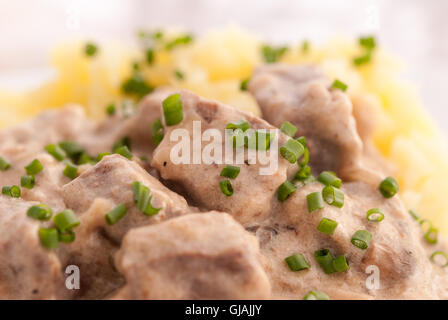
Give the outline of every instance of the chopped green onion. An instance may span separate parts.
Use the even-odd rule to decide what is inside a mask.
[[[59,242],[66,243],[70,243],[74,242],[76,237],[75,233],[71,230],[67,230],[67,231],[63,233],[61,231],[58,238]]]
[[[64,150],[59,146],[54,144],[50,144],[45,147],[45,150],[57,160],[60,161],[64,160],[66,157],[67,156]]]
[[[264,132],[260,130],[254,130],[251,135],[246,139],[245,144],[249,149],[264,150],[269,150],[270,148],[271,142],[275,136],[275,133],[265,132]]]
[[[327,294],[321,291],[311,291],[305,295],[303,299],[304,300],[330,300]]]
[[[154,49],[150,48],[148,48],[145,53],[146,55],[146,62],[150,65],[154,62],[154,58],[155,54]]]
[[[288,121],[286,121],[281,125],[280,129],[282,132],[291,137],[294,137],[297,131],[297,129],[293,124]]]
[[[236,179],[240,172],[240,168],[235,166],[227,165],[226,166],[226,167],[222,169],[221,173],[219,174],[223,177],[231,178],[232,179]]]
[[[96,44],[88,42],[85,46],[84,53],[89,57],[91,57],[95,56],[98,51],[98,48]]]
[[[136,181],[132,185],[134,197],[134,201],[137,205],[138,209],[144,213],[145,215],[150,216],[156,215],[162,208],[155,208],[151,205],[151,201],[152,197],[150,189],[146,186],[142,185],[141,183]]]
[[[304,166],[308,165],[310,156],[309,155],[309,150],[306,146],[304,149],[303,159],[299,162],[299,165]]]
[[[298,271],[310,268],[309,264],[305,258],[302,253],[297,253],[293,255],[286,258],[285,257],[285,261],[289,267],[291,271]]]
[[[67,177],[73,180],[74,179],[78,176],[78,170],[77,166],[76,166],[71,163],[67,162],[66,165],[65,170],[64,168],[63,174]]]
[[[4,186],[2,189],[2,194],[5,195],[15,198],[20,198],[21,194],[21,190],[19,186],[14,185],[12,186]]]
[[[265,62],[268,63],[272,63],[276,62],[285,54],[288,49],[287,47],[281,47],[275,48],[271,46],[267,45],[262,46],[262,54]]]
[[[116,152],[116,150],[124,146],[126,146],[130,151],[131,149],[131,142],[129,137],[125,136],[119,140],[113,145],[112,150],[114,152]]]
[[[193,40],[193,36],[191,35],[187,34],[178,37],[169,42],[165,45],[165,49],[167,50],[171,50],[176,47],[182,45],[186,45],[192,42]]]
[[[123,146],[118,148],[115,150],[115,153],[120,155],[128,159],[132,159],[132,154],[127,146]]]
[[[388,177],[382,181],[379,187],[379,189],[384,198],[391,198],[396,195],[399,190],[399,186],[397,181],[392,177]]]
[[[308,52],[310,48],[310,44],[309,41],[305,40],[304,42],[303,40],[302,47],[302,51],[303,53],[307,53]]]
[[[306,198],[307,200],[308,211],[311,213],[312,212],[316,210],[324,208],[324,200],[323,200],[321,192],[315,192],[308,194]]]
[[[178,93],[170,96],[163,101],[162,106],[163,104],[163,109],[165,121],[166,125],[169,126],[177,125],[179,123],[183,120],[183,108],[182,104],[181,95]]]
[[[228,180],[224,180],[219,182],[220,189],[223,194],[227,196],[232,196],[234,191],[230,181]]]
[[[28,175],[35,175],[39,173],[43,170],[43,167],[41,163],[38,159],[34,159],[31,163],[26,166],[25,169]]]
[[[445,267],[448,266],[448,256],[445,252],[441,251],[435,251],[435,252],[431,254],[430,258],[432,262],[437,264],[441,267]],[[438,256],[442,256],[444,258],[444,262],[442,263],[437,263],[436,258]]]
[[[157,118],[152,125],[152,139],[155,145],[158,146],[163,139],[164,137],[164,129],[161,120],[161,118]]]
[[[372,36],[368,36],[370,37],[363,37],[359,39],[359,44],[368,50],[373,50],[376,46],[375,38]]]
[[[368,231],[364,230],[359,230],[355,232],[351,239],[351,243],[357,247],[363,250],[367,249],[369,245],[372,238],[372,234]]]
[[[438,229],[433,227],[431,227],[425,232],[424,237],[427,242],[431,244],[436,244],[438,241]]]
[[[306,149],[307,145],[307,140],[305,136],[302,136],[295,139],[303,145],[303,147],[305,147]]]
[[[45,247],[49,249],[53,249],[58,248],[59,242],[59,233],[57,229],[55,228],[40,228],[39,231],[39,236],[41,244]]]
[[[180,80],[184,80],[185,78],[185,77],[184,73],[180,72],[182,71],[176,70],[174,73],[177,79]]]
[[[287,180],[279,186],[277,190],[277,197],[279,201],[283,202],[293,193],[297,190],[297,187],[289,181]]]
[[[53,212],[49,206],[44,204],[41,204],[30,207],[27,212],[27,216],[33,218],[37,220],[44,220],[44,221],[48,220],[52,217],[53,213]]]
[[[314,256],[315,259],[319,264],[323,270],[326,274],[330,274],[336,272],[334,268],[333,263],[334,258],[330,251],[327,249],[323,249],[315,251]]]
[[[333,235],[335,230],[338,225],[338,222],[335,221],[327,218],[323,218],[320,222],[317,228],[317,230],[318,230],[323,233],[329,235]]]
[[[333,267],[336,272],[344,272],[348,270],[349,270],[349,265],[345,255],[341,255],[333,260]]]
[[[298,171],[295,176],[295,179],[299,181],[303,181],[310,177],[311,175],[311,167],[308,166],[308,165],[304,165],[306,166],[301,167]]]
[[[250,79],[251,78],[247,78],[247,79],[242,80],[240,84],[240,90],[243,91],[247,91],[248,86]]]
[[[240,120],[232,122],[231,122],[227,124],[226,129],[233,130],[239,129],[244,132],[250,129],[250,123],[245,120]]]
[[[371,60],[371,56],[372,58],[371,52],[369,52],[361,56],[357,57],[353,59],[353,63],[357,66],[360,66],[369,63]]]
[[[55,216],[53,217],[53,221],[58,230],[63,233],[64,232],[80,225],[80,222],[75,213],[71,210],[67,209],[59,213]]]
[[[123,218],[126,215],[127,211],[126,207],[124,204],[120,204],[106,214],[105,217],[106,221],[108,225],[113,225]]]
[[[337,79],[336,78],[330,88],[333,89],[338,89],[344,92],[347,90],[348,86],[344,83],[341,81]]]
[[[11,164],[8,162],[2,157],[0,157],[0,171],[5,171],[11,167]]]
[[[112,116],[115,115],[116,111],[116,105],[113,103],[109,104],[106,108],[106,113],[108,116]]]
[[[344,192],[341,190],[336,188],[331,185],[327,185],[322,191],[322,194],[324,201],[330,205],[335,206],[339,208],[342,208],[344,204]]]
[[[21,177],[21,186],[28,189],[32,189],[34,187],[35,183],[35,177],[31,175],[25,175]]]
[[[140,99],[150,93],[154,90],[154,88],[150,86],[139,72],[135,72],[131,77],[125,80],[122,84],[121,89],[125,94],[129,95],[133,95]]]
[[[419,214],[415,211],[411,209],[411,210],[408,211],[410,215],[411,215],[414,220],[418,221],[420,218]]]
[[[368,210],[366,214],[366,219],[371,222],[381,222],[384,218],[384,214],[381,209],[377,208],[373,208],[373,209]]]
[[[97,157],[97,162],[99,162],[106,156],[108,156],[112,154],[108,152],[102,152],[104,153],[100,153]]]
[[[299,142],[293,139],[289,139],[281,148],[280,146],[280,154],[287,160],[291,163],[295,163],[304,153],[304,149],[303,145]]]
[[[340,188],[342,184],[342,180],[336,176],[333,172],[328,171],[324,171],[318,176],[317,180],[323,184],[327,186],[330,185],[337,188]]]
[[[240,148],[244,146],[246,142],[246,136],[242,130],[240,129],[236,129],[232,131],[230,136],[234,148]]]
[[[63,141],[65,142],[60,142],[59,145],[66,153],[69,157],[73,159],[79,157],[84,151],[83,147],[77,143],[76,142],[68,141]]]
[[[94,163],[94,161],[87,153],[83,152],[80,156],[77,162],[78,165],[86,164],[90,163]]]

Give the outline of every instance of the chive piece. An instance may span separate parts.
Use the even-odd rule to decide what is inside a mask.
[[[419,222],[419,224],[424,231],[425,233],[431,229],[432,228],[433,228],[432,222],[427,219],[421,219]],[[426,224],[428,226],[426,230],[425,231],[424,225]]]
[[[68,141],[64,141],[59,143],[60,148],[62,148],[66,153],[69,157],[73,159],[79,157],[84,151],[83,147],[77,143],[76,142]]]
[[[341,255],[333,260],[333,267],[336,272],[344,272],[348,270],[349,270],[349,265],[345,255]]]
[[[275,133],[265,132],[264,132],[260,130],[255,130],[250,136],[250,137],[246,139],[245,144],[247,148],[259,150],[269,150],[270,148],[271,142],[275,136]]]
[[[89,57],[92,57],[96,55],[98,51],[98,48],[96,44],[90,42],[86,44],[84,50],[85,54]]]
[[[71,230],[67,230],[67,231],[62,233],[62,232],[59,233],[58,238],[59,242],[66,243],[70,243],[74,242],[76,237],[75,233]]]
[[[296,174],[295,177],[296,180],[304,182],[302,181],[304,181],[311,176],[311,167],[308,166],[308,165],[304,165],[306,166],[301,167]]]
[[[344,92],[347,90],[348,86],[344,83],[341,81],[337,79],[336,78],[330,88],[331,89],[338,89]]]
[[[77,166],[76,166],[71,163],[67,162],[66,165],[65,170],[64,168],[63,174],[67,177],[73,180],[74,179],[78,176],[78,170]]]
[[[109,104],[106,108],[106,113],[108,116],[112,116],[116,114],[116,105],[113,103]]]
[[[277,190],[277,197],[279,201],[283,202],[293,193],[297,190],[297,187],[289,181],[287,180],[279,186]]]
[[[368,64],[371,60],[372,55],[371,52],[367,52],[367,53],[361,56],[357,57],[353,59],[353,62],[355,66],[360,66],[366,64]]]
[[[49,206],[44,204],[41,204],[30,207],[27,212],[27,216],[37,220],[42,220],[46,221],[50,219],[52,217],[53,213],[53,212]]]
[[[359,43],[360,45],[368,50],[373,50],[376,46],[376,42],[374,37],[372,36],[368,36],[370,37],[362,37],[359,39]]]
[[[299,142],[293,139],[289,139],[281,148],[280,146],[280,154],[287,160],[291,163],[295,163],[304,153],[304,149],[303,145]]]
[[[120,155],[128,159],[132,159],[133,155],[132,154],[127,146],[123,146],[118,148],[115,150],[115,153]]]
[[[154,55],[154,49],[150,48],[148,48],[145,53],[146,57],[146,61],[149,65],[153,64],[154,60],[155,53]]]
[[[129,78],[125,80],[122,84],[121,89],[123,93],[127,95],[131,95],[135,96],[139,99],[143,98],[145,96],[150,93],[154,90],[154,88],[150,86],[139,72],[136,72]]]
[[[286,258],[285,257],[285,261],[289,267],[291,271],[298,271],[310,268],[309,264],[305,258],[302,253],[297,253],[293,255]]]
[[[145,215],[150,216],[156,215],[161,209],[162,208],[155,208],[151,205],[151,201],[152,197],[151,192],[149,188],[136,181],[137,182],[134,182],[132,186],[134,197],[134,201],[137,205],[138,209],[144,213]]]
[[[94,161],[87,153],[83,152],[80,156],[77,162],[78,165],[81,165],[90,163],[94,163]]]
[[[219,182],[220,189],[223,194],[229,197],[233,195],[233,188],[230,181],[228,180],[224,180]]]
[[[399,190],[399,186],[397,181],[392,177],[388,177],[382,181],[379,187],[381,194],[386,198],[391,198],[396,195]]]
[[[21,177],[21,186],[28,189],[32,189],[35,185],[35,177],[31,175],[25,175]]]
[[[99,162],[106,156],[112,155],[111,153],[107,152],[102,152],[104,153],[100,153],[97,157],[97,162]]]
[[[183,108],[182,104],[181,95],[178,93],[170,96],[164,100],[162,104],[163,106],[164,117],[166,125],[169,126],[177,125],[179,123],[183,120]]]
[[[427,242],[431,244],[436,244],[438,241],[438,229],[433,227],[431,227],[425,232],[424,237]]]
[[[355,232],[351,239],[351,243],[357,247],[363,250],[367,249],[372,238],[372,234],[368,231],[364,230],[359,230]]]
[[[125,136],[119,140],[113,145],[112,150],[114,152],[116,152],[116,150],[124,146],[128,147],[129,150],[131,150],[131,142],[129,137]]]
[[[297,129],[293,124],[288,121],[286,121],[281,125],[280,129],[282,132],[291,137],[294,137],[297,131]]]
[[[25,169],[28,175],[35,175],[39,173],[43,170],[43,167],[41,163],[38,159],[34,159],[31,163],[26,166]]]
[[[295,139],[303,145],[303,147],[305,147],[306,149],[307,145],[307,140],[305,136],[302,136]]]
[[[58,248],[59,242],[59,234],[57,229],[55,228],[40,228],[39,231],[39,236],[41,244],[46,248],[51,249],[53,249]]]
[[[304,300],[330,300],[327,294],[321,291],[311,291],[305,295],[303,299]]]
[[[322,190],[322,194],[324,201],[330,205],[340,208],[342,208],[344,204],[344,192],[341,190],[334,187],[330,185],[328,185]]]
[[[176,70],[174,73],[174,74],[178,80],[184,80],[185,78],[185,77],[184,73],[179,70]]]
[[[309,41],[305,40],[304,42],[303,40],[302,47],[302,51],[303,53],[307,53],[308,52],[310,48],[310,44]]]
[[[244,132],[250,129],[250,125],[247,121],[243,119],[244,120],[240,120],[228,123],[226,127],[226,129],[233,130],[239,129]]]
[[[105,217],[106,221],[108,225],[113,225],[123,218],[126,215],[127,211],[126,207],[124,204],[120,204],[106,214]]]
[[[164,137],[164,129],[161,120],[161,118],[157,118],[152,125],[152,139],[155,145],[158,146],[163,139]]]
[[[324,171],[319,175],[317,180],[323,184],[327,186],[330,185],[337,188],[340,188],[342,184],[342,180],[339,178],[333,173],[329,171]]]
[[[287,47],[279,47],[275,48],[271,46],[265,44],[262,48],[262,54],[265,62],[268,63],[272,63],[276,62],[285,54],[288,49]]]
[[[315,251],[314,256],[315,259],[319,264],[323,270],[326,274],[330,274],[336,272],[333,265],[333,260],[334,260],[333,256],[329,250],[327,249],[323,249]]]
[[[65,231],[73,229],[75,227],[79,226],[80,222],[75,213],[71,210],[67,209],[59,213],[55,216],[53,218],[53,222],[60,232],[65,232]]]
[[[303,159],[299,162],[298,161],[299,165],[304,166],[308,165],[310,157],[309,152],[309,150],[306,146],[304,149]]]
[[[66,157],[67,156],[64,150],[59,146],[54,144],[50,144],[45,147],[45,150],[57,160],[60,161],[64,160]]]
[[[14,185],[12,186],[4,186],[2,189],[2,194],[5,195],[15,198],[20,198],[21,194],[21,190],[19,186]]]
[[[373,209],[368,210],[366,214],[366,219],[371,222],[381,222],[384,218],[384,214],[381,209],[377,208],[373,208]]]
[[[226,165],[226,167],[221,170],[220,176],[229,178],[234,179],[236,179],[240,172],[240,168],[236,166]]]
[[[249,82],[250,80],[250,78],[246,78],[248,79],[243,79],[240,84],[240,90],[243,91],[247,91]]]
[[[445,267],[448,266],[448,256],[445,252],[441,251],[435,251],[435,252],[431,254],[430,259],[432,262],[437,264],[441,267]],[[444,262],[442,263],[437,263],[436,258],[438,256],[442,256],[444,258]]]
[[[308,194],[306,198],[307,200],[308,211],[311,213],[311,212],[324,208],[324,200],[323,200],[321,192],[314,192],[309,194]]]
[[[415,211],[411,209],[411,210],[408,211],[410,215],[411,215],[414,220],[418,221],[420,218],[419,214]]]
[[[327,218],[323,218],[320,222],[317,228],[317,230],[318,230],[323,233],[329,235],[333,235],[335,230],[338,225],[338,222],[335,221]]]
[[[246,142],[246,136],[242,130],[240,129],[236,129],[232,131],[230,136],[234,148],[240,148],[244,146]]]
[[[193,40],[193,36],[188,34],[177,37],[165,45],[165,49],[167,50],[171,50],[178,46],[190,44]]]
[[[0,171],[5,171],[11,167],[11,164],[2,157],[0,157]]]

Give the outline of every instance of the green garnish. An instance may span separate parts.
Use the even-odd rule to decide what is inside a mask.
[[[297,253],[293,255],[286,258],[285,257],[285,261],[289,267],[291,271],[298,271],[310,268],[309,264],[305,258],[302,253]]]
[[[120,155],[128,159],[132,159],[133,156],[128,147],[125,145],[115,149],[115,153]]]
[[[73,180],[74,179],[78,176],[78,170],[77,166],[76,166],[71,163],[67,161],[66,164],[66,166],[63,172],[64,175],[69,178]]]
[[[362,66],[360,65],[368,64],[371,60],[372,56],[371,52],[369,52],[361,56],[357,57],[353,59],[353,63],[357,66]]]
[[[124,204],[120,204],[106,214],[105,217],[106,221],[108,225],[113,225],[123,218],[126,215],[127,211],[126,207]]]
[[[327,294],[321,291],[311,291],[305,295],[303,299],[304,300],[330,300]]]
[[[329,235],[333,235],[335,230],[338,225],[339,224],[335,221],[327,218],[323,218],[320,222],[317,228],[317,230],[325,234]]]
[[[366,219],[371,222],[381,222],[384,218],[384,214],[381,209],[377,208],[373,208],[373,209],[368,210],[366,214]]]
[[[399,190],[399,186],[397,181],[392,177],[388,177],[382,181],[379,187],[379,189],[384,198],[391,198],[396,195]]]
[[[430,244],[436,244],[438,241],[438,229],[433,227],[431,227],[425,232],[424,237],[424,239]]]
[[[248,79],[243,79],[240,84],[240,90],[243,91],[247,91],[249,82],[250,80],[250,78],[246,78]]]
[[[84,50],[85,54],[89,57],[92,57],[96,55],[98,51],[98,48],[96,44],[90,42],[86,44]]]
[[[63,149],[69,157],[73,160],[77,159],[84,151],[84,149],[82,146],[75,142],[69,141],[59,142],[59,147]]]
[[[20,198],[21,194],[21,190],[19,186],[14,185],[12,186],[4,186],[2,189],[2,194],[5,195],[9,196],[13,198]]]
[[[59,244],[59,233],[57,229],[55,228],[40,228],[39,231],[39,236],[41,244],[45,247],[49,249],[53,249],[58,248]]]
[[[171,50],[178,46],[190,44],[193,40],[193,36],[188,34],[186,34],[178,37],[172,40],[165,45],[165,49],[167,50]]]
[[[163,139],[164,137],[164,129],[161,120],[161,118],[157,118],[152,125],[152,139],[155,145],[158,146]]]
[[[322,190],[322,194],[324,201],[330,205],[335,206],[339,208],[342,208],[344,204],[344,192],[341,190],[334,187],[330,185],[328,185]]]
[[[284,202],[291,194],[297,190],[297,188],[294,184],[287,180],[279,186],[277,190],[277,197],[279,201]]]
[[[148,48],[145,53],[146,57],[146,62],[150,65],[154,62],[154,58],[155,54],[154,49],[150,48]]]
[[[68,230],[64,232],[59,232],[58,237],[59,242],[68,243],[74,242],[76,237],[75,233],[71,230]]]
[[[75,213],[71,210],[67,209],[59,213],[55,216],[53,217],[53,221],[58,230],[63,233],[76,227],[80,225],[80,222]]]
[[[102,152],[104,153],[100,153],[97,157],[97,162],[99,162],[106,156],[112,155],[112,153],[106,152]]]
[[[344,83],[341,81],[337,79],[336,78],[330,88],[333,89],[338,89],[344,92],[347,90],[348,86]]]
[[[150,93],[154,90],[154,88],[150,86],[139,72],[134,72],[134,74],[129,78],[123,82],[121,88],[123,92],[127,95],[131,95],[135,96],[139,99],[143,98],[146,95]]]
[[[0,171],[5,171],[11,167],[11,164],[2,157],[0,157]]]
[[[240,172],[240,168],[236,166],[226,165],[226,167],[221,170],[220,176],[229,178],[234,179],[236,179]]]
[[[321,192],[314,192],[309,194],[308,194],[306,198],[307,200],[307,204],[308,210],[310,213],[320,209],[324,208],[324,201]]]
[[[340,255],[342,256],[339,256],[333,260],[333,267],[336,272],[344,272],[348,270],[349,270],[349,265],[345,255]]]
[[[66,157],[67,156],[65,151],[59,146],[54,144],[50,144],[45,147],[45,150],[57,160],[60,161],[64,160]]]
[[[280,129],[282,132],[291,137],[294,137],[298,129],[291,123],[289,121],[285,121],[281,126]]]
[[[174,73],[177,79],[180,80],[184,80],[185,78],[185,77],[184,73],[179,70],[176,70]]]
[[[41,163],[38,159],[34,159],[31,163],[26,166],[25,169],[28,175],[35,175],[39,173],[43,170],[43,167]]]
[[[327,186],[330,185],[336,188],[340,188],[342,184],[342,180],[336,176],[333,172],[328,171],[324,171],[318,176],[317,180],[323,184]]]
[[[414,210],[413,211],[412,209],[408,211],[410,215],[411,215],[414,220],[418,221],[420,218],[419,214]]]
[[[151,205],[151,201],[152,197],[150,189],[146,186],[142,185],[141,183],[136,181],[132,185],[133,193],[134,197],[134,201],[137,205],[138,209],[144,213],[145,215],[150,216],[156,215],[162,208],[155,208]]]
[[[334,258],[330,251],[327,249],[323,249],[315,251],[314,256],[314,257],[317,263],[318,262],[321,267],[326,274],[330,274],[336,272],[333,263]]]
[[[372,238],[372,234],[368,231],[364,230],[359,230],[355,232],[351,239],[351,243],[357,247],[363,250],[367,249]]]
[[[113,103],[109,104],[106,108],[106,113],[108,116],[112,116],[116,114],[116,105]]]
[[[227,124],[226,129],[233,130],[239,129],[244,132],[250,129],[250,124],[245,120],[240,120],[232,122],[231,122]]]
[[[368,50],[373,50],[376,46],[376,42],[374,37],[372,36],[368,36],[370,37],[362,37],[359,39],[359,43],[360,45]]]
[[[281,156],[290,162],[290,163],[294,163],[303,155],[305,150],[302,144],[296,140],[292,139],[289,139],[284,145],[280,147],[280,152]]]
[[[171,95],[162,102],[165,122],[167,126],[171,126],[179,124],[183,119],[183,109],[181,95],[179,93]]]
[[[30,207],[27,212],[27,216],[37,220],[41,220],[45,221],[49,220],[52,216],[53,212],[49,206],[44,204],[41,204]]]
[[[25,175],[21,177],[21,186],[28,189],[32,189],[34,187],[35,183],[35,177],[31,175]]]
[[[445,252],[441,251],[435,251],[435,252],[431,254],[430,259],[432,262],[437,264],[441,267],[445,267],[448,266],[448,256]],[[444,262],[442,263],[437,263],[436,258],[438,256],[442,256],[444,258]]]
[[[288,49],[287,47],[278,47],[276,48],[268,45],[264,45],[262,48],[262,54],[265,62],[268,63],[272,63],[276,62],[285,54]]]
[[[231,182],[228,180],[223,180],[219,182],[219,186],[221,191],[224,195],[229,197],[233,195],[233,188]]]

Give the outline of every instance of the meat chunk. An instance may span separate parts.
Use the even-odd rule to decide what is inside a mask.
[[[26,212],[34,203],[8,197],[0,195],[0,297],[3,299],[52,299],[60,297],[59,293],[65,289],[64,282],[62,278],[61,265],[57,256],[52,252],[42,247],[38,236],[39,224],[37,221],[27,217]]]
[[[356,130],[356,123],[352,114],[352,104],[347,95],[341,91],[329,89],[330,83],[323,73],[317,67],[309,66],[291,66],[275,64],[259,67],[254,73],[248,87],[249,91],[253,94],[261,108],[264,118],[275,126],[280,127],[284,121],[289,121],[298,128],[297,135],[306,136],[310,151],[311,167],[317,173],[326,170],[336,171],[344,179],[356,181],[360,178],[373,184],[378,182],[380,176],[365,166],[363,162],[363,146],[360,138]]]
[[[173,219],[158,225],[135,229],[128,233],[116,258],[118,268],[125,275],[127,284],[116,298],[125,299],[265,299],[270,297],[270,286],[266,276],[259,262],[259,251],[256,239],[248,233],[226,213],[210,212],[201,214],[195,214]]]
[[[225,136],[225,130],[228,123],[243,120],[248,121],[252,129],[276,130],[272,126],[260,119],[220,103],[202,98],[188,91],[182,91],[181,96],[183,108],[183,121],[175,126],[165,127],[165,137],[154,153],[151,165],[159,171],[162,178],[181,186],[186,197],[192,200],[195,205],[208,210],[216,210],[228,212],[236,219],[243,224],[257,220],[264,220],[270,212],[272,199],[278,186],[285,181],[289,173],[297,170],[297,166],[288,162],[278,154],[278,146],[272,144],[267,153],[272,162],[268,164],[257,161],[250,163],[248,159],[248,152],[245,151],[243,164],[239,165],[234,162],[235,158],[231,159],[230,164],[240,166],[240,172],[237,178],[231,181],[234,192],[230,198],[222,193],[219,186],[219,182],[225,179],[219,175],[225,166],[224,156],[226,151]],[[171,138],[174,130],[183,130],[187,135],[188,145],[192,147],[192,155],[188,161],[179,163],[172,160],[172,155],[178,142]],[[222,152],[222,157],[209,163],[194,163],[195,152],[200,158],[212,144],[216,144]],[[211,143],[204,142],[195,150],[195,139],[202,139],[200,135],[210,129],[215,130],[222,139],[211,138]],[[289,138],[277,130],[275,134],[278,139],[278,145],[281,145]],[[272,164],[272,171],[262,176],[260,169],[267,168]],[[195,125],[199,124],[200,128],[195,131]]]
[[[137,164],[118,155],[105,156],[96,166],[86,171],[73,181],[63,186],[62,195],[67,207],[75,211],[79,216],[81,223],[76,231],[77,237],[76,241],[59,252],[62,260],[66,264],[74,264],[78,266],[83,274],[82,281],[82,290],[76,293],[76,298],[103,298],[123,284],[122,276],[117,272],[113,263],[113,256],[120,246],[123,237],[130,229],[150,224],[155,224],[177,216],[189,213],[190,211],[185,199],[166,188]],[[153,207],[162,209],[155,215],[150,217],[142,213],[136,206],[134,202],[132,185],[135,180],[150,188],[152,196],[151,203]],[[112,226],[106,225],[105,214],[122,202],[127,208],[127,214],[118,222]]]
[[[333,299],[384,299],[392,296],[412,300],[417,289],[420,297],[436,298],[434,286],[430,284],[432,267],[420,243],[418,230],[397,197],[386,201],[376,189],[363,182],[346,183],[341,187],[345,194],[345,202],[342,209],[327,205],[322,210],[308,213],[306,196],[313,192],[321,192],[323,186],[316,181],[298,189],[285,203],[280,204],[270,219],[254,230],[260,242],[262,254],[267,257],[265,267],[271,280],[274,296],[285,298],[302,298],[310,289],[323,290]],[[329,249],[334,257],[344,254],[349,262],[350,270],[345,272],[326,275],[313,256],[314,252],[321,249]],[[303,253],[312,268],[298,272],[291,272],[283,259],[296,253]],[[369,246],[365,251],[351,244],[351,239],[356,230],[367,230],[373,235]],[[316,230],[322,218],[326,218],[336,221],[338,225],[333,235],[328,235]],[[376,290],[367,287],[366,281],[369,276],[367,269],[370,265],[379,269],[379,280],[380,288]],[[381,223],[367,222],[366,211],[373,208],[382,208],[385,218]]]

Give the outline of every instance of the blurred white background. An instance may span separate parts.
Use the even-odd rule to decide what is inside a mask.
[[[179,26],[200,34],[210,29],[235,23],[271,42],[283,42],[300,41],[305,38],[315,41],[323,41],[334,35],[343,35],[357,37],[361,34],[375,33],[381,44],[404,59],[408,67],[404,76],[416,84],[426,106],[447,133],[448,97],[446,76],[448,72],[448,0],[252,0],[62,0],[0,0],[0,88],[21,89],[36,85],[52,74],[48,66],[48,51],[55,43],[72,38],[88,38],[100,41],[115,40],[131,43],[138,29]]]

